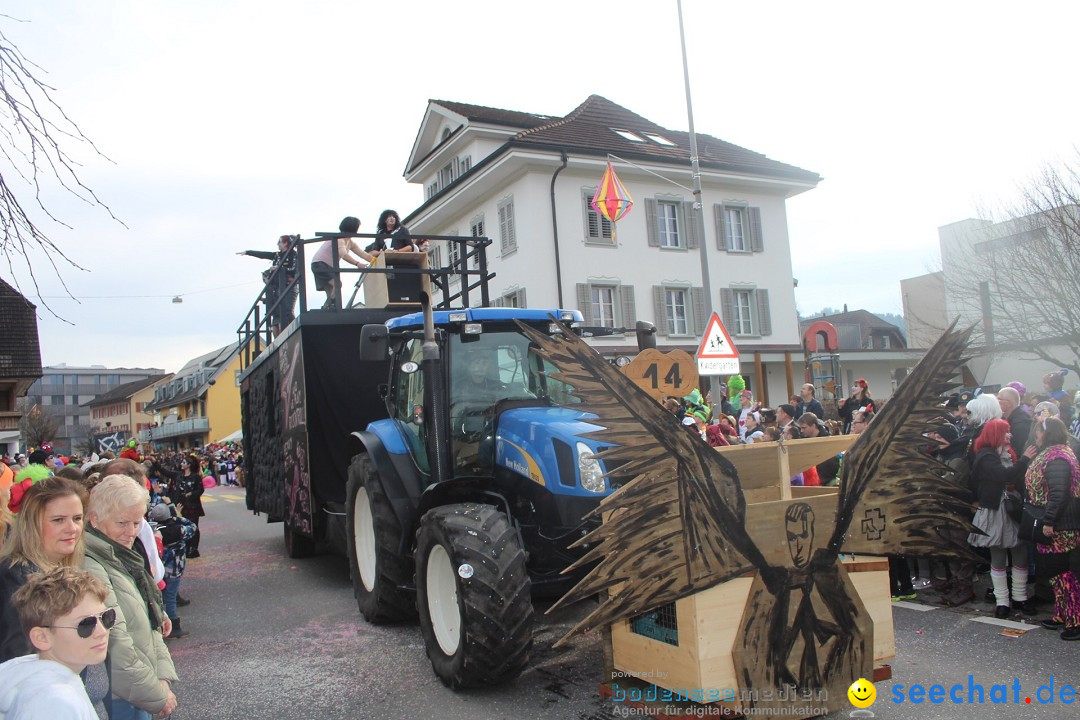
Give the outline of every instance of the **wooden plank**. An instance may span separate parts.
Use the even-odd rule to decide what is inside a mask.
[[[802,439],[784,443],[784,447],[788,449],[790,469],[794,475],[810,467],[815,466],[849,448],[857,438],[856,434]]]
[[[778,479],[779,455],[783,450],[780,443],[755,443],[748,445],[733,445],[714,448],[735,466],[741,486],[744,490],[766,487],[779,487]]]
[[[837,496],[838,501],[839,486],[791,486],[791,496],[796,499],[810,497],[829,495]]]
[[[745,529],[770,566],[792,568],[796,567],[788,537],[788,523],[784,520],[789,508],[796,505],[808,507],[813,514],[808,515],[807,529],[809,533],[805,543],[806,561],[812,553],[825,545],[831,537],[835,524],[837,498],[829,495],[796,500],[781,500],[747,505]]]
[[[882,563],[866,563],[865,571],[853,571],[851,565],[845,565],[849,576],[856,589],[863,604],[870,616],[873,626],[874,650],[874,663],[895,658],[896,650],[890,586],[887,560]],[[878,570],[869,570],[869,566],[884,564],[885,568]]]

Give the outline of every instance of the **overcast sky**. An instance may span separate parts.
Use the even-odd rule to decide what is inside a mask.
[[[0,30],[40,67],[63,108],[111,161],[75,146],[82,178],[121,220],[52,191],[44,199],[69,229],[43,221],[51,236],[87,272],[65,267],[62,276],[79,303],[65,297],[53,272],[41,272],[42,295],[63,321],[38,308],[43,363],[155,366],[174,372],[189,358],[229,342],[256,293],[263,262],[234,254],[243,249],[271,249],[278,234],[331,231],[346,213],[360,217],[369,232],[386,206],[405,215],[422,202],[423,190],[401,176],[429,98],[563,116],[594,92],[673,130],[687,127],[675,0],[410,2],[226,0],[9,0]],[[1016,187],[1044,164],[1070,158],[1077,140],[1076,41],[1080,2],[743,2],[684,0],[696,129],[823,175],[820,187],[788,201],[788,215],[799,307],[805,314],[829,305],[901,313],[899,280],[937,268],[937,226],[968,218],[1015,195]]]

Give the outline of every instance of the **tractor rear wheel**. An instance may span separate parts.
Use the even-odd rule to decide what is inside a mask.
[[[400,588],[411,580],[412,566],[410,559],[399,556],[399,550],[402,528],[392,508],[380,478],[367,454],[360,454],[355,457],[349,469],[347,489],[347,516],[348,554],[355,597],[360,611],[370,623],[400,622],[416,618],[415,604],[409,592]]]

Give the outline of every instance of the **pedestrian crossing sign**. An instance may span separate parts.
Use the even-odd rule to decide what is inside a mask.
[[[703,375],[725,375],[738,374],[740,370],[739,353],[731,338],[718,315],[714,312],[709,320],[703,338],[696,355],[699,373]]]

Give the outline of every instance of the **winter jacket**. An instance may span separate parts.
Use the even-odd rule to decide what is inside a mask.
[[[1011,447],[1018,457],[1022,455],[1027,444],[1032,430],[1032,420],[1030,415],[1018,407],[1009,416],[1006,421],[1010,424],[1011,442]]]
[[[85,553],[84,568],[107,585],[109,592],[104,605],[117,608],[117,620],[110,632],[109,649],[113,695],[153,714],[159,713],[167,701],[167,694],[159,681],[164,679],[174,684],[178,679],[171,657],[163,639],[159,624],[161,611],[160,594],[149,575],[145,579],[154,595],[149,605],[140,593],[138,587],[118,553],[126,550],[101,535],[93,528],[85,533]]]
[[[204,516],[205,512],[202,505],[201,499],[204,489],[201,478],[194,474],[186,475],[180,474],[175,481],[175,492],[169,493],[174,503],[180,507],[184,517],[191,519]]]
[[[1014,465],[1006,466],[996,448],[984,447],[976,454],[969,477],[969,484],[980,507],[990,510],[999,509],[1005,487],[1012,484],[1017,490],[1021,490],[1024,484],[1024,478],[1028,465],[1028,459],[1022,456]]]
[[[11,600],[13,594],[26,583],[27,577],[39,570],[35,565],[26,563],[11,564],[8,559],[0,563],[0,663],[34,652],[21,628],[16,610]]]
[[[0,720],[99,720],[79,676],[66,666],[57,662],[40,658],[35,654],[18,657],[0,664],[0,678],[4,679],[0,687]]]

